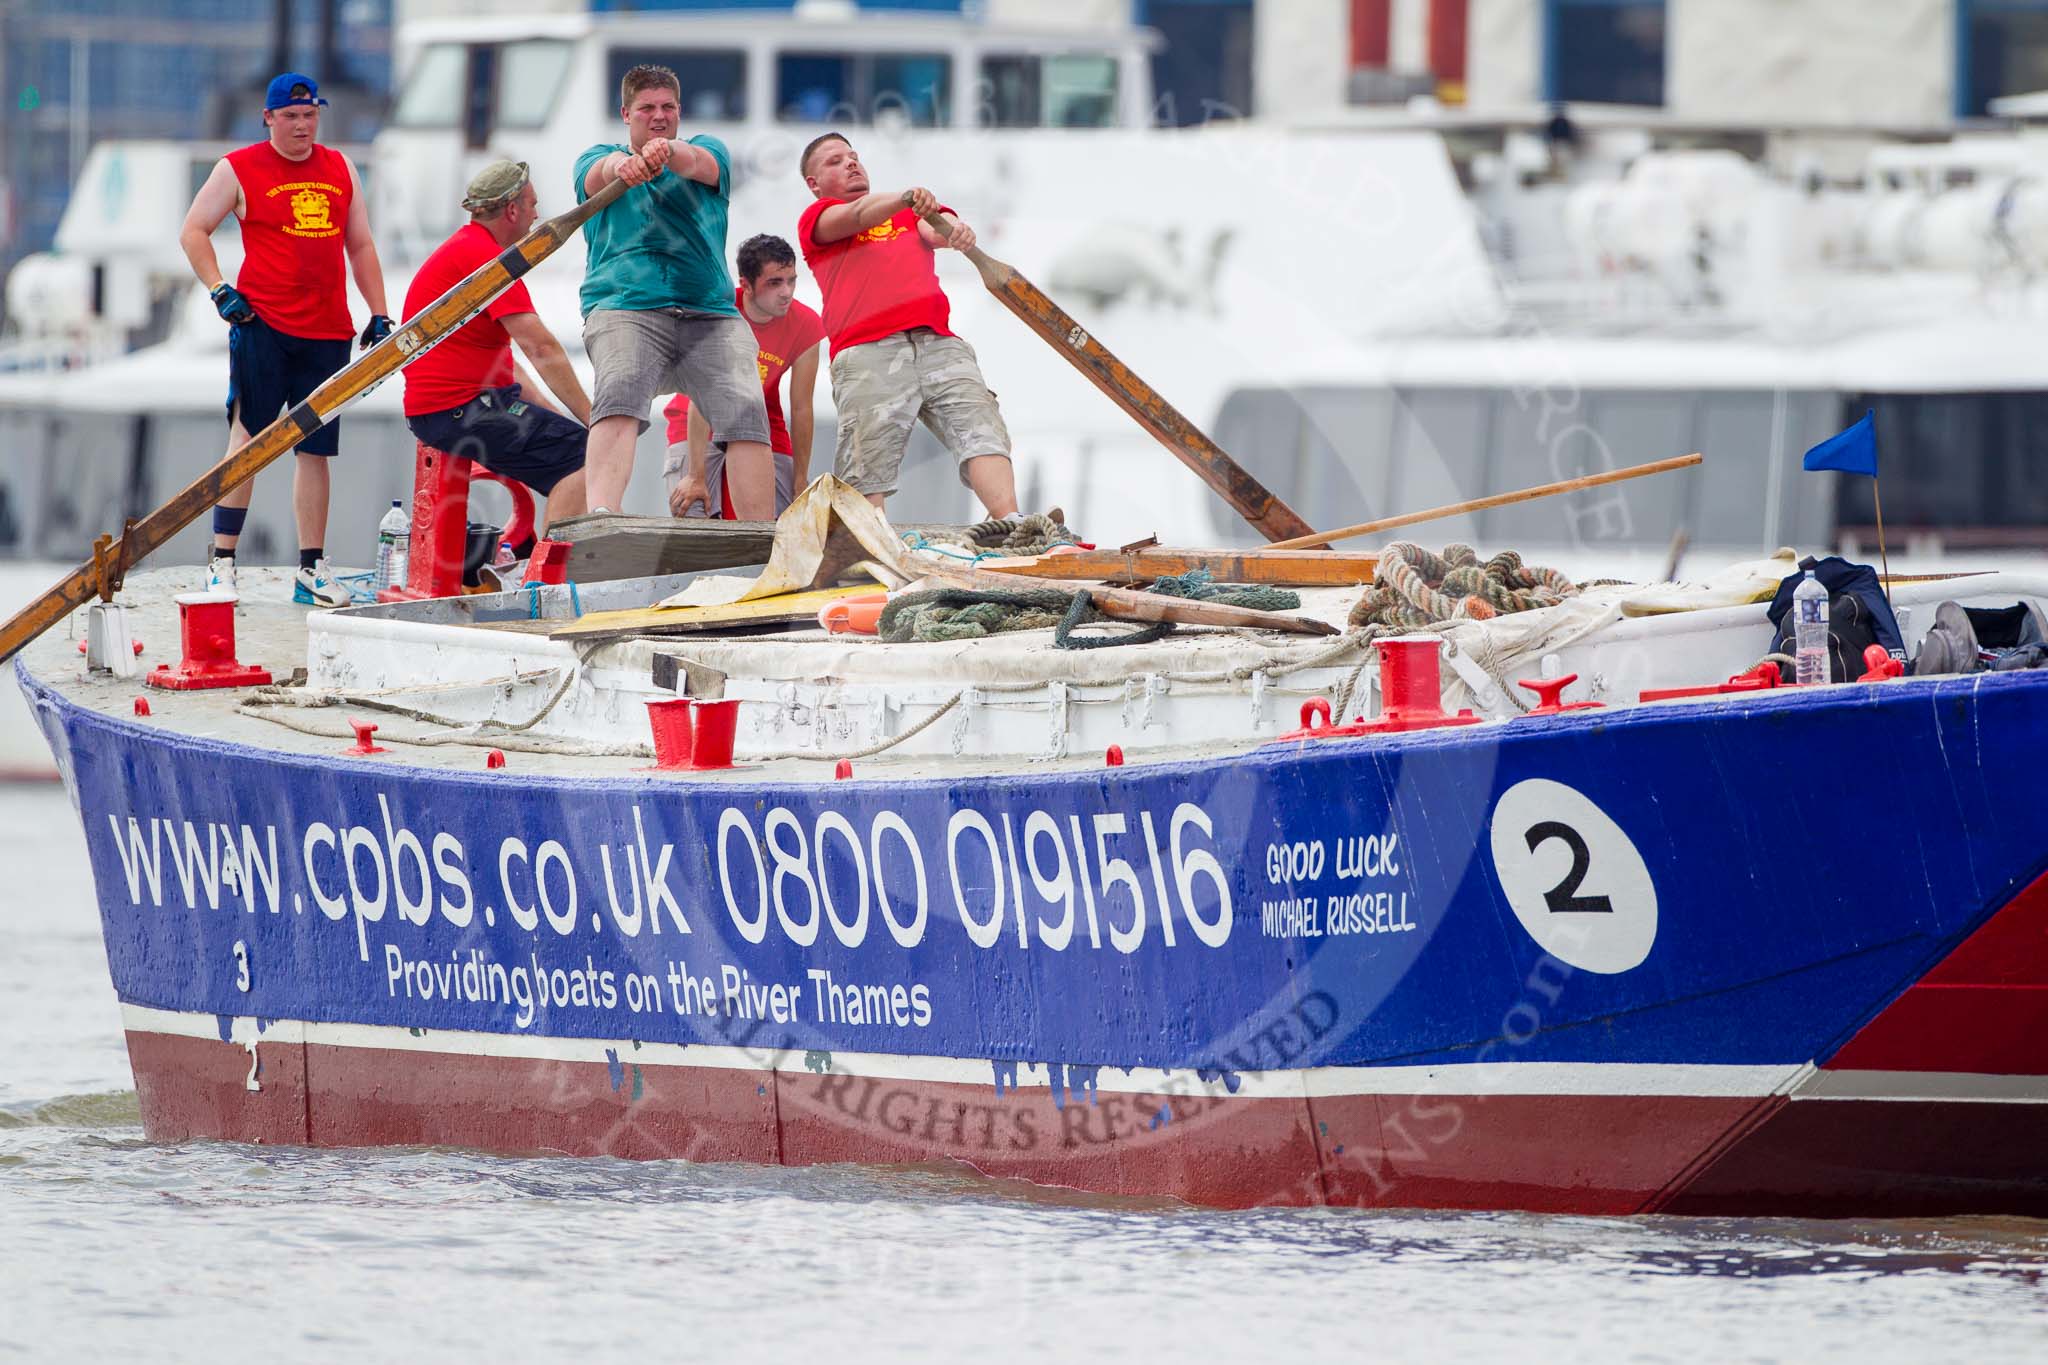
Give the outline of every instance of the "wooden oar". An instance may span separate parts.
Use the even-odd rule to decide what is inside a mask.
[[[1081,550],[1009,560],[981,560],[974,566],[984,571],[1065,580],[1099,580],[1113,584],[1129,584],[1205,570],[1217,582],[1301,586],[1352,586],[1374,582],[1378,555],[1316,550],[1219,550],[1161,547],[1148,547],[1135,550]]]
[[[964,252],[994,296],[1216,492],[1251,525],[1270,540],[1307,535],[1312,528],[1016,269],[975,247]],[[924,217],[942,237],[950,235],[951,225],[939,212]]]
[[[1617,470],[1560,481],[1316,533],[1302,535],[1272,544],[1268,549],[1306,549],[1339,540],[1486,509],[1599,486],[1700,464],[1703,456],[1695,453]]]
[[[5,660],[96,594],[109,600],[127,570],[221,500],[225,494],[286,453],[360,397],[450,335],[565,242],[588,219],[618,198],[627,187],[616,179],[573,210],[540,223],[491,262],[482,266],[373,348],[324,382],[304,401],[265,428],[143,519],[129,524],[117,542],[101,536],[92,561],[78,568],[0,626],[0,660]]]

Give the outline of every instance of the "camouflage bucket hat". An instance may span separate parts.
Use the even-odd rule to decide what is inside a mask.
[[[482,213],[498,207],[519,193],[530,180],[528,163],[499,160],[483,168],[468,183],[461,207],[472,213]]]

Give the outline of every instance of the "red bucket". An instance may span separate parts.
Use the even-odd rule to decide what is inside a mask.
[[[693,730],[690,699],[677,697],[647,702],[656,760],[655,767],[664,770],[691,767],[693,756]],[[727,752],[729,756],[731,739],[728,735]]]
[[[695,745],[689,766],[699,770],[731,768],[735,742],[739,701],[734,699],[696,701],[692,716],[695,732]]]

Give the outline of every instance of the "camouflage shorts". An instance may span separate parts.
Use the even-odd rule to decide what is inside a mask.
[[[831,359],[831,377],[838,422],[835,475],[865,494],[895,493],[901,463],[915,422],[922,421],[956,458],[965,484],[964,462],[978,456],[1011,454],[1010,438],[993,393],[985,385],[973,349],[963,340],[919,328],[843,349]]]

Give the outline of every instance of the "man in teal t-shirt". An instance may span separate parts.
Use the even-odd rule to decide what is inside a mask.
[[[581,296],[585,346],[597,375],[586,461],[587,498],[593,511],[619,510],[631,474],[637,437],[648,427],[654,398],[669,392],[687,392],[726,442],[726,471],[734,510],[743,521],[774,519],[774,469],[752,330],[738,312],[724,260],[731,169],[726,146],[708,135],[674,142],[680,111],[680,81],[667,67],[635,66],[623,78],[621,114],[628,132],[628,145],[599,144],[581,154],[573,172],[578,203],[618,178],[631,188],[583,225],[588,261]]]

